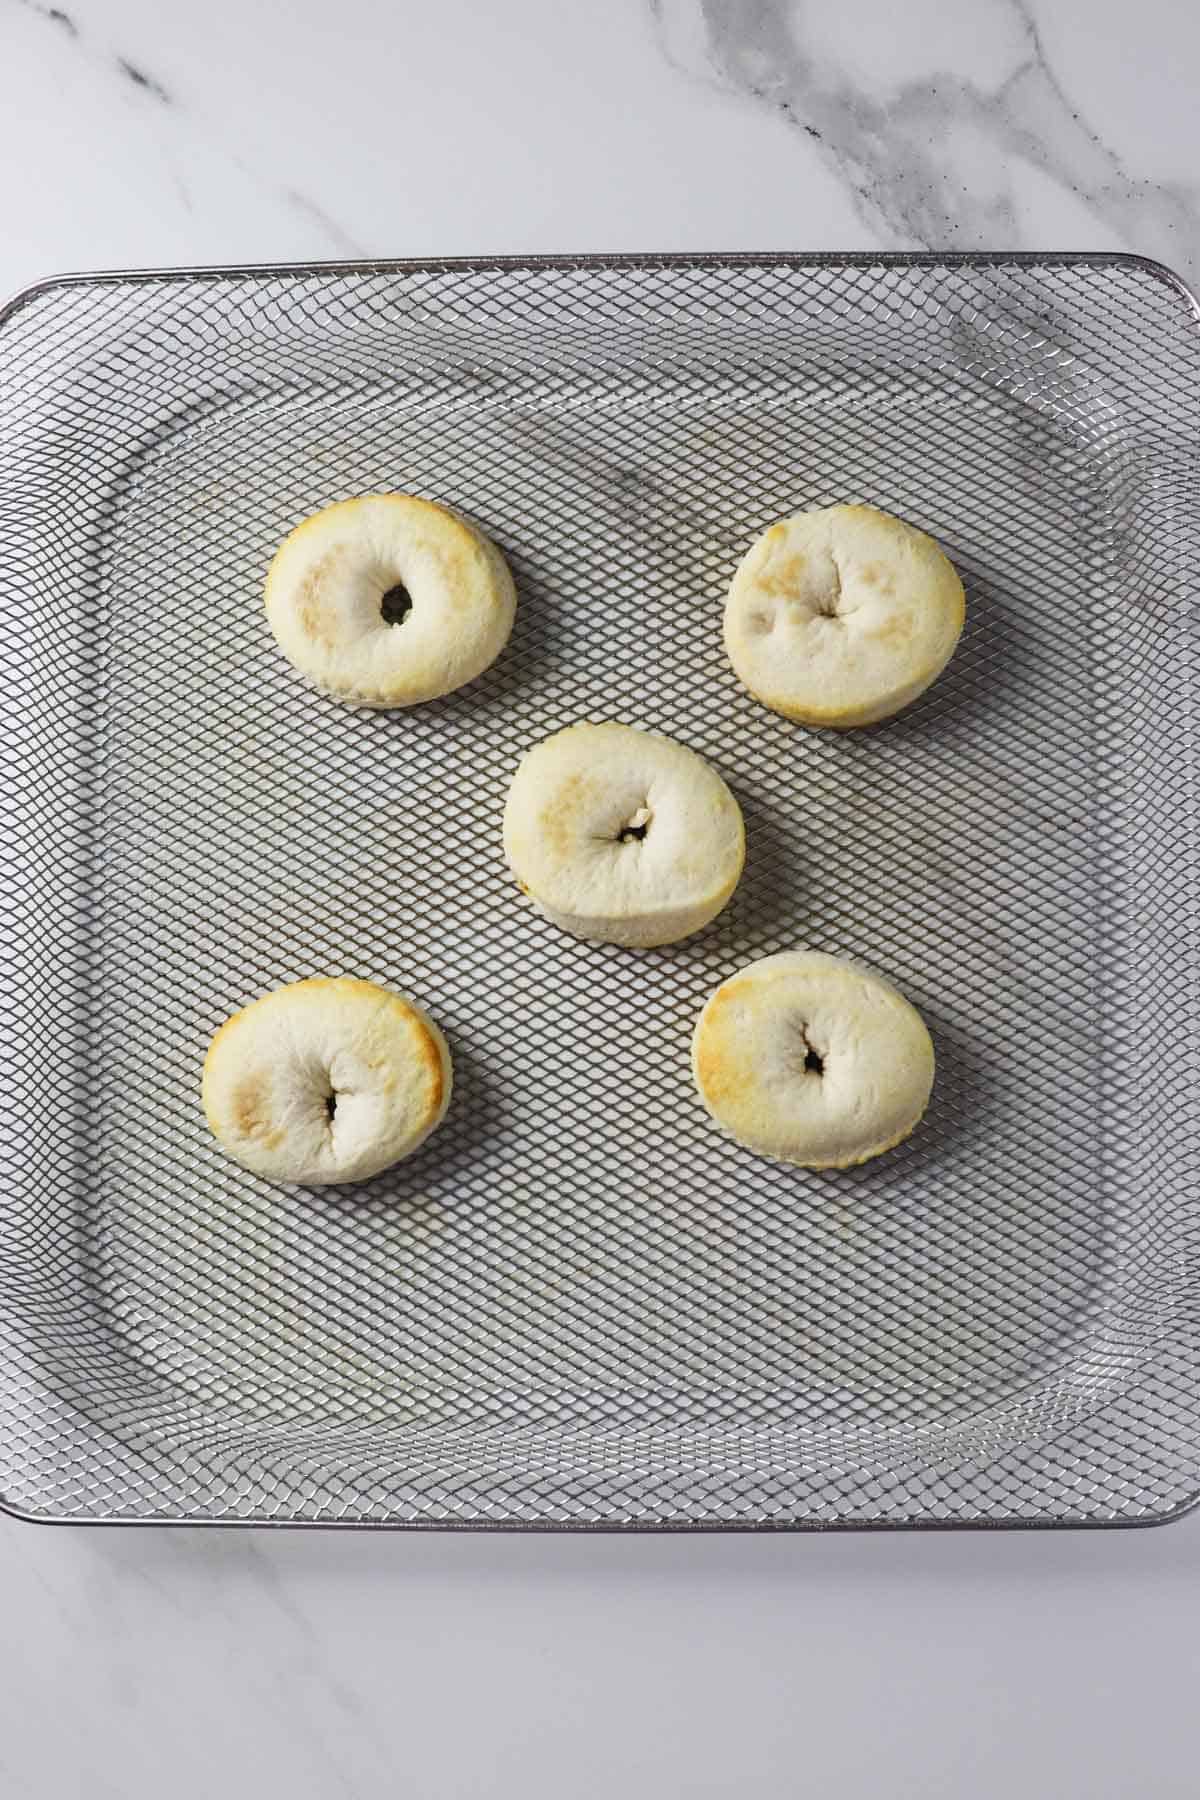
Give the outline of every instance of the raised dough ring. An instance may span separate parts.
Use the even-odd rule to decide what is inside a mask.
[[[740,1143],[762,1155],[812,1168],[839,1168],[861,1163],[893,1147],[910,1134],[926,1110],[935,1072],[934,1048],[920,1015],[888,982],[848,961],[816,952],[790,952],[766,957],[745,967],[718,988],[701,1011],[692,1041],[693,1072],[702,1100],[717,1123]]]
[[[252,1172],[278,1182],[324,1185],[364,1181],[414,1151],[444,1117],[453,1084],[450,1052],[441,1031],[421,1009],[402,996],[363,979],[311,978],[270,992],[230,1018],[213,1036],[203,1070],[202,1099],[209,1126],[228,1153]]]
[[[504,814],[504,850],[519,885],[543,914],[576,936],[635,946],[667,944],[699,930],[728,902],[742,871],[745,846],[741,809],[721,777],[695,753],[665,736],[613,723],[573,725],[536,745],[521,761],[511,785]]]
[[[956,572],[932,537],[869,506],[840,505],[797,515],[771,527],[749,550],[733,577],[724,614],[725,649],[741,682],[768,707],[805,724],[846,728],[869,724],[890,716],[914,700],[944,668],[958,643],[965,616],[964,590]]]
[[[296,668],[324,692],[348,702],[376,708],[403,707],[446,694],[475,678],[495,660],[510,635],[517,598],[506,562],[489,539],[453,512],[426,500],[395,494],[357,498],[334,504],[304,521],[281,543],[268,572],[264,599],[270,626],[281,649]]]

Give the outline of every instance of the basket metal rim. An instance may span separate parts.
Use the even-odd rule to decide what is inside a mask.
[[[256,282],[291,278],[505,272],[762,268],[802,270],[924,268],[1103,269],[1148,274],[1182,301],[1194,327],[1200,329],[1200,289],[1162,261],[1132,251],[982,250],[572,252],[355,258],[142,266],[60,271],[35,279],[0,301],[0,332],[31,303],[57,292],[83,287],[148,286],[226,281]],[[40,1526],[203,1528],[235,1530],[592,1535],[800,1535],[1036,1531],[1094,1531],[1156,1528],[1182,1520],[1200,1507],[1200,1485],[1170,1509],[1141,1515],[1089,1518],[1018,1516],[1010,1518],[815,1519],[723,1521],[419,1518],[208,1517],[185,1513],[157,1518],[123,1512],[99,1515],[26,1509],[0,1492],[0,1516]]]
[[[1009,250],[939,251],[903,251],[572,252],[272,261],[233,264],[159,265],[56,272],[30,282],[0,303],[0,331],[27,305],[49,293],[81,286],[145,285],[226,280],[258,281],[291,277],[384,274],[485,273],[505,271],[770,267],[795,269],[868,268],[1081,268],[1137,270],[1151,275],[1183,301],[1200,329],[1200,290],[1160,260],[1133,252]]]
[[[669,1521],[655,1520],[601,1521],[542,1519],[452,1519],[280,1518],[250,1515],[240,1518],[214,1518],[191,1514],[155,1518],[123,1513],[103,1515],[59,1514],[22,1509],[0,1495],[0,1515],[25,1524],[47,1527],[301,1531],[444,1533],[481,1533],[490,1535],[721,1536],[803,1536],[914,1533],[958,1534],[967,1533],[1152,1530],[1178,1522],[1200,1507],[1199,1489],[1168,1511],[1133,1517],[1087,1518],[1039,1517],[889,1520]]]

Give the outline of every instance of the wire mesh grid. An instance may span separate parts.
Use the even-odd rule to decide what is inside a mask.
[[[45,1518],[681,1526],[1122,1521],[1170,1516],[1200,1489],[1196,1143],[1198,1052],[1195,760],[1200,354],[1194,306],[1165,271],[1127,258],[611,259],[237,271],[50,282],[13,303],[0,334],[0,700],[4,765],[0,1047],[0,1487],[10,1508]],[[709,758],[737,792],[748,826],[748,870],[728,911],[694,941],[647,953],[570,941],[528,908],[502,866],[499,813],[517,759],[540,736],[582,717],[663,729]],[[905,716],[845,737],[795,728],[740,691],[719,643],[722,594],[741,551],[774,518],[844,498],[871,501],[933,532],[965,576],[970,622],[951,669]],[[481,520],[513,565],[521,607],[508,653],[468,690],[403,714],[356,712],[309,691],[275,651],[259,598],[272,549],[305,513],[369,490],[425,493]],[[859,1171],[822,1176],[761,1161],[717,1134],[690,1087],[688,1041],[710,989],[752,957],[800,945],[857,956],[898,982],[932,1025],[940,1063],[931,1115],[910,1143]],[[457,1086],[444,1127],[413,1159],[358,1190],[275,1189],[227,1162],[206,1132],[197,1085],[207,1038],[227,1014],[274,984],[344,970],[412,992],[448,1032]]]

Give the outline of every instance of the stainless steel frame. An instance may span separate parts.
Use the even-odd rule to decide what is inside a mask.
[[[1200,521],[1200,313],[1186,288],[1157,264],[1113,255],[513,258],[70,276],[31,287],[0,314],[0,685],[3,754],[0,1045],[0,1487],[9,1510],[37,1519],[623,1528],[1146,1523],[1179,1515],[1200,1493],[1196,1104],[1200,1056],[1194,715]],[[643,955],[566,940],[521,903],[498,854],[498,810],[521,749],[583,715],[664,728],[713,760],[744,804],[751,856],[736,902],[697,940]],[[270,550],[297,518],[342,494],[395,487],[436,494],[482,519],[512,559],[522,600],[511,651],[471,689],[410,714],[362,715],[309,693],[276,654],[257,599]],[[846,496],[873,500],[935,532],[968,582],[969,631],[947,675],[902,719],[843,738],[797,730],[741,694],[720,650],[721,592],[740,549],[773,516]],[[208,1137],[195,1095],[202,1050],[219,1019],[270,984],[342,967],[405,987],[426,1001],[453,1040],[457,1098],[443,1130],[410,1162],[354,1193],[270,1189],[226,1162]],[[746,959],[799,942],[858,955],[896,978],[932,1021],[941,1065],[932,1115],[911,1143],[858,1173],[819,1177],[757,1161],[715,1133],[690,1089],[687,1036],[706,992]]]

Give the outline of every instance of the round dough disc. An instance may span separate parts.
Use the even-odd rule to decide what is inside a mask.
[[[415,1150],[443,1118],[451,1096],[452,1070],[449,1050],[441,1031],[423,1011],[403,996],[364,980],[312,978],[270,992],[230,1018],[213,1036],[203,1069],[202,1100],[211,1130],[228,1153],[243,1166],[270,1180],[307,1185],[326,1185],[366,1180]]]
[[[296,668],[325,693],[355,704],[378,708],[403,707],[444,695],[474,679],[494,661],[509,638],[517,602],[511,575],[497,548],[478,530],[451,510],[422,499],[395,494],[359,497],[332,505],[296,526],[277,551],[266,580],[265,603],[269,622],[280,648]]]
[[[510,788],[504,816],[504,850],[519,885],[544,915],[579,937],[635,946],[665,945],[699,930],[719,912],[734,891],[744,863],[745,843],[741,810],[722,778],[695,753],[665,736],[613,723],[573,725],[538,744],[522,759]]]
[[[965,618],[965,593],[955,570],[932,537],[872,507],[842,505],[803,513],[772,526],[749,550],[734,575],[725,607],[724,637],[727,653],[743,685],[767,706],[789,718],[815,726],[852,727],[873,723],[896,713],[923,692],[947,664],[958,642]]]
[[[693,1072],[702,1100],[716,1122],[738,1142],[764,1156],[812,1168],[839,1168],[861,1163],[893,1147],[910,1134],[926,1110],[936,1067],[931,1039],[919,1014],[890,983],[846,960],[815,952],[789,952],[763,958],[745,967],[718,988],[701,1011],[692,1041]]]

